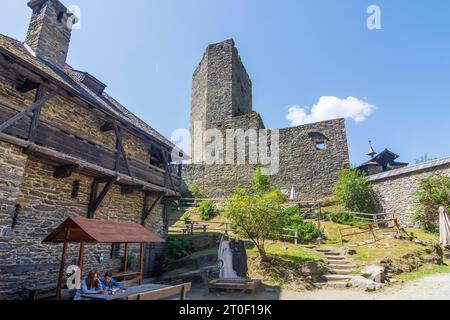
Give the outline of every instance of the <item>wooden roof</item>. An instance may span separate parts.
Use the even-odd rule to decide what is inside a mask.
[[[46,238],[42,243],[64,243],[66,232],[68,230],[67,242],[72,243],[79,243],[81,242],[89,244],[104,243],[161,243],[165,241],[157,235],[138,224],[131,222],[122,222],[101,220],[89,219],[77,217],[71,217],[66,220],[51,233]]]

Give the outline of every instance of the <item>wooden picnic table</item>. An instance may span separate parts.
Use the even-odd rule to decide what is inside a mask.
[[[115,292],[115,294],[108,293],[104,294],[81,294],[82,297],[86,299],[111,301],[114,300],[124,300],[131,296],[158,290],[162,289],[171,287],[166,285],[152,284],[147,284],[145,285],[137,286]]]

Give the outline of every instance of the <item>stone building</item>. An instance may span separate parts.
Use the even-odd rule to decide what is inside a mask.
[[[105,92],[106,85],[88,73],[73,69],[66,62],[74,18],[58,0],[32,0],[28,4],[32,11],[31,23],[24,43],[0,34],[0,298],[23,298],[25,285],[55,282],[60,259],[61,247],[41,244],[46,235],[69,216],[78,216],[106,220],[131,221],[139,223],[162,237],[166,236],[168,204],[179,196],[180,178],[178,173],[173,174],[169,166],[174,145],[129,111]],[[124,247],[99,245],[86,248],[85,271],[93,268],[101,272],[107,270],[118,271]],[[145,270],[150,275],[158,248],[148,244],[145,253]],[[67,264],[75,264],[78,248],[70,246]],[[104,256],[106,260],[100,265],[99,256]]]
[[[253,171],[258,163],[251,162],[249,156],[249,141],[246,142],[245,163],[229,163],[211,164],[205,161],[208,140],[201,140],[207,130],[214,129],[226,135],[227,130],[265,130],[269,137],[275,130],[266,130],[261,116],[253,110],[252,99],[252,84],[232,39],[208,46],[193,76],[191,111],[191,153],[192,163],[183,167],[184,189],[194,184],[213,197],[227,196],[235,187],[247,185]],[[274,186],[287,190],[294,188],[300,199],[313,200],[329,195],[337,179],[337,171],[350,165],[344,118],[279,130],[278,148],[279,156],[279,170],[272,175],[271,180]],[[271,139],[267,146],[272,154],[275,149]],[[222,158],[227,158],[227,150],[223,150]]]
[[[357,167],[357,169],[365,173],[370,176],[371,175],[377,174],[391,170],[398,169],[408,166],[408,163],[400,162],[396,161],[400,156],[387,149],[378,154],[373,148],[370,141],[370,145],[369,152],[366,154],[372,159],[368,161]]]
[[[416,202],[416,198],[415,193],[421,180],[426,179],[432,176],[445,176],[450,177],[450,156],[436,160],[430,161],[425,163],[397,169],[369,176],[370,181],[375,195],[378,212],[385,212],[391,214],[395,214],[398,218],[402,225],[407,226],[414,225],[413,218],[415,212]]]

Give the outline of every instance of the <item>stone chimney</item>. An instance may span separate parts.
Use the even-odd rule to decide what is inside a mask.
[[[66,7],[62,3],[57,0],[32,0],[27,4],[33,11],[29,28],[25,43],[35,52],[37,56],[62,69],[65,65],[68,52],[72,28],[73,25],[77,22],[77,18],[73,14],[68,12]]]

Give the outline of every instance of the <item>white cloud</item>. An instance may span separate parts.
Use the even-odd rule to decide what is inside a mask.
[[[364,121],[376,110],[377,107],[363,100],[353,97],[349,97],[345,99],[341,99],[337,97],[329,96],[322,96],[319,100],[311,109],[310,112],[308,107],[296,106],[292,106],[289,110],[286,119],[291,122],[291,126],[295,126],[334,119],[340,118],[353,119],[356,123],[360,123]]]

